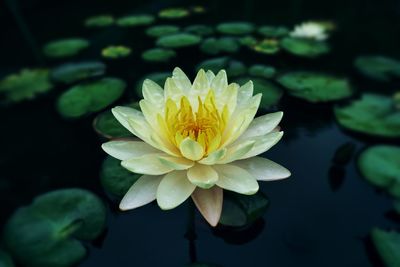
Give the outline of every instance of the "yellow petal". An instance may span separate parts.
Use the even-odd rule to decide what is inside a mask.
[[[173,168],[167,166],[161,163],[159,159],[160,156],[165,156],[165,154],[148,154],[140,157],[132,158],[121,162],[121,165],[128,170],[136,173],[152,175],[158,175],[167,173],[173,170]]]
[[[199,161],[198,162],[202,164],[209,165],[213,165],[217,162],[221,160],[225,155],[227,150],[226,148],[221,148],[211,153],[206,157],[202,159]]]
[[[120,160],[126,160],[132,158],[141,156],[145,154],[149,154],[160,153],[160,151],[151,146],[144,142],[138,141],[110,141],[102,144],[102,149],[111,156]]]
[[[259,187],[256,179],[250,173],[243,169],[237,166],[229,164],[222,165],[215,165],[214,168],[217,172],[219,177],[217,183],[216,183],[219,187],[242,194],[250,195],[254,194],[258,191]]]
[[[216,171],[211,167],[207,165],[197,164],[194,165],[194,166],[189,169],[188,168],[187,176],[190,182],[202,188],[207,189],[211,187],[216,183],[218,179],[218,175]]]
[[[204,148],[197,142],[192,140],[191,138],[187,137],[180,143],[180,147],[179,147],[182,154],[185,158],[195,161],[199,160],[203,157],[204,153]]]
[[[222,210],[223,198],[223,190],[215,185],[213,188],[207,189],[196,188],[192,195],[192,198],[196,206],[200,212],[207,221],[211,226],[216,226],[219,222]]]

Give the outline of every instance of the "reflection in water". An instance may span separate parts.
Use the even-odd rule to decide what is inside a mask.
[[[241,245],[250,242],[259,236],[263,231],[265,227],[265,222],[263,218],[258,218],[257,220],[245,226],[239,227],[235,227],[219,225],[217,228],[213,229],[213,234],[218,237],[222,238],[224,241],[230,244]]]
[[[346,142],[337,148],[332,159],[332,164],[328,172],[329,182],[330,188],[331,186],[332,191],[336,191],[340,189],[343,184],[346,175],[346,171],[345,167],[351,160],[354,154],[356,149],[356,145],[352,142]]]

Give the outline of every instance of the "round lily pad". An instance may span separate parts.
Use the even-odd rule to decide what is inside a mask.
[[[51,71],[51,76],[52,80],[59,82],[66,83],[71,83],[88,78],[93,77],[100,76],[105,73],[106,67],[102,62],[94,61],[86,61],[88,62],[68,63],[64,64],[57,67]]]
[[[112,157],[108,156],[104,161],[101,168],[101,172],[100,177],[103,188],[108,192],[118,197],[122,198],[126,194],[129,189],[142,175],[140,174],[133,173],[127,170],[121,166],[121,161]]]
[[[114,23],[114,19],[112,15],[95,15],[97,16],[92,16],[87,18],[84,23],[85,26],[88,27],[103,27],[112,25]]]
[[[395,231],[388,231],[382,230],[378,228],[374,228],[371,232],[371,238],[374,245],[379,255],[384,263],[386,267],[395,267],[400,266],[400,234]]]
[[[265,54],[275,54],[280,50],[279,41],[275,39],[265,39],[261,41],[250,47],[254,50],[254,51]]]
[[[180,29],[178,26],[170,25],[156,25],[158,26],[153,26],[149,28],[146,30],[146,34],[151,37],[159,37],[176,33],[178,33]]]
[[[256,45],[258,41],[256,40],[258,39],[252,36],[248,35],[249,36],[240,37],[238,40],[241,45],[247,46],[251,47]]]
[[[278,104],[283,94],[283,90],[277,86],[270,82],[264,79],[258,78],[252,78],[248,77],[244,78],[241,78],[234,81],[242,86],[250,80],[252,80],[254,87],[254,95],[262,92],[262,96],[260,104],[260,108],[270,108],[270,107]]]
[[[201,50],[205,53],[214,55],[220,53],[220,52],[233,53],[237,52],[240,48],[240,44],[238,42],[235,38],[227,37],[223,37],[219,38],[208,38],[203,41],[200,47]]]
[[[279,77],[278,82],[287,89],[289,94],[295,97],[301,98],[311,102],[325,102],[343,99],[352,95],[352,87],[347,79],[326,74],[313,72],[299,71],[297,72],[290,72]]]
[[[400,61],[390,58],[382,56],[360,56],[355,60],[354,64],[358,71],[364,75],[368,77],[376,80],[386,82],[384,81],[389,81],[393,78],[400,78]]]
[[[230,60],[225,68],[227,73],[229,76],[230,77],[235,77],[243,75],[247,72],[247,67],[241,61],[235,60],[231,59],[233,60]]]
[[[255,64],[250,67],[248,71],[249,75],[257,77],[266,78],[268,79],[274,77],[276,73],[276,69],[274,67],[265,65],[257,64]]]
[[[121,58],[129,56],[131,54],[131,50],[130,48],[125,46],[120,45],[118,46],[109,46],[105,48],[103,48],[101,53],[103,57],[113,59]]]
[[[186,9],[182,8],[167,8],[167,9],[160,10],[158,14],[160,18],[171,19],[178,19],[183,18],[189,16],[190,12]]]
[[[216,28],[218,32],[225,34],[234,35],[243,35],[248,34],[254,31],[254,26],[252,23],[246,22],[228,22],[224,23],[218,24]]]
[[[154,72],[156,73],[151,73],[146,75],[139,80],[136,84],[135,89],[135,91],[137,95],[140,99],[143,98],[142,91],[142,86],[145,79],[149,79],[156,83],[162,88],[164,88],[164,85],[167,78],[171,76],[171,73],[169,72]]]
[[[290,53],[297,56],[308,57],[312,58],[328,53],[330,49],[329,45],[325,42],[312,39],[298,38],[287,37],[281,40],[281,47]]]
[[[213,28],[209,26],[200,24],[197,24],[188,26],[184,29],[185,32],[193,34],[200,36],[207,36],[213,34],[214,32]]]
[[[53,41],[46,44],[43,49],[44,54],[48,57],[55,58],[59,58],[75,56],[83,50],[89,47],[89,43],[86,39],[80,38],[70,38],[68,39],[62,39]]]
[[[262,26],[258,28],[258,33],[264,36],[265,37],[274,38],[278,38],[283,37],[288,35],[290,31],[289,30],[288,28],[281,26],[269,26],[265,25],[267,26]]]
[[[53,84],[49,80],[49,71],[46,69],[22,69],[19,73],[11,74],[7,76],[0,81],[0,94],[4,94],[6,103],[17,102],[32,99],[38,95],[47,92],[53,88]]]
[[[370,135],[382,137],[400,137],[400,111],[396,109],[392,98],[386,96],[373,94],[363,94],[361,99],[354,101],[348,105],[344,106],[339,106],[334,109],[336,118],[339,124],[345,128],[354,131]]]
[[[157,48],[153,48],[155,49],[150,49],[145,51],[142,53],[142,57],[145,61],[154,62],[166,62],[176,56],[176,52],[173,50],[169,49]]]
[[[144,14],[142,15],[131,15],[122,17],[116,20],[116,24],[119,26],[124,27],[132,27],[146,25],[152,24],[155,20],[154,15]]]
[[[15,266],[10,256],[5,252],[1,250],[0,251],[0,266],[3,267],[13,267]]]
[[[78,240],[92,240],[98,236],[104,230],[106,214],[105,208],[101,200],[96,196],[90,192],[82,189],[63,189],[47,193],[35,198],[31,205],[19,208],[11,217],[5,226],[4,235],[4,242],[6,246],[12,254],[16,261],[25,266],[40,267],[65,267],[74,266],[85,257],[86,251],[85,246]]]
[[[361,153],[358,159],[358,166],[362,175],[364,176],[367,181],[376,186],[385,190],[392,195],[396,197],[400,198],[400,147],[387,145],[376,145],[367,149]]]
[[[116,78],[105,78],[92,82],[82,83],[74,86],[62,94],[59,98],[57,104],[57,109],[62,116],[68,118],[76,118],[90,113],[99,111],[111,104],[121,96],[126,86],[125,82]]]
[[[173,34],[165,36],[160,37],[157,41],[157,45],[160,46],[168,48],[177,48],[191,46],[200,43],[201,39],[202,38],[198,36],[193,34],[185,33],[175,33],[177,34]]]

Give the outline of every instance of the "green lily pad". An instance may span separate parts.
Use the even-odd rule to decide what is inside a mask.
[[[150,49],[145,51],[142,53],[142,57],[145,61],[152,62],[167,62],[176,56],[176,52],[173,50],[169,49],[157,48],[153,48],[155,49]]]
[[[185,33],[175,33],[177,34],[173,34],[165,36],[160,37],[157,41],[157,45],[160,46],[168,48],[177,48],[191,46],[200,43],[201,39],[202,38],[198,36],[193,34]]]
[[[131,27],[147,25],[152,24],[155,20],[154,15],[144,14],[142,15],[131,15],[122,17],[116,20],[116,24],[119,26],[124,27]]]
[[[129,56],[131,54],[131,50],[130,48],[125,46],[120,45],[118,46],[109,46],[105,48],[103,48],[101,52],[102,56],[106,58],[113,59],[121,58]]]
[[[200,24],[197,24],[188,26],[184,29],[185,32],[193,34],[200,36],[207,36],[213,34],[214,32],[213,28],[209,26]]]
[[[289,30],[288,28],[281,26],[262,26],[258,28],[258,33],[264,36],[264,37],[273,38],[278,38],[283,37],[288,35],[290,31]]]
[[[219,58],[214,58],[205,60],[200,63],[196,66],[196,69],[197,71],[201,69],[214,71],[212,72],[217,73],[220,69],[225,69],[229,62],[229,58],[227,57],[217,57]]]
[[[266,78],[268,79],[274,77],[276,73],[276,69],[274,67],[265,65],[257,64],[255,64],[250,67],[248,71],[249,75],[262,78]]]
[[[112,25],[114,23],[114,19],[112,15],[95,15],[97,16],[92,16],[87,18],[84,23],[85,26],[88,27],[104,27]]]
[[[168,8],[160,11],[158,14],[160,18],[171,19],[178,19],[186,17],[190,15],[190,13],[187,9],[181,8]]]
[[[387,145],[376,145],[367,149],[361,153],[358,159],[358,166],[362,175],[372,184],[380,188],[385,189],[389,193],[394,196],[400,198],[400,147]]]
[[[51,76],[52,80],[59,82],[66,83],[71,83],[88,78],[99,76],[103,75],[105,73],[106,67],[102,62],[94,61],[87,61],[89,62],[68,63],[61,65],[57,67],[51,71]]]
[[[153,26],[149,28],[146,30],[146,34],[151,37],[158,37],[156,38],[163,36],[178,33],[180,29],[178,26],[170,25],[156,25],[158,26]]]
[[[258,39],[252,36],[248,35],[249,36],[244,36],[239,38],[238,40],[241,45],[246,46],[252,47],[252,46],[256,45],[258,41],[256,40]]]
[[[393,95],[393,99],[395,106],[396,109],[400,110],[400,92],[398,92]]]
[[[25,100],[29,100],[35,98],[39,94],[45,93],[53,88],[53,84],[49,81],[49,71],[46,69],[22,69],[19,73],[11,74],[7,76],[0,81],[0,93],[5,95],[5,103],[18,102]]]
[[[77,84],[79,85],[74,86],[62,94],[59,98],[57,104],[57,109],[62,116],[68,118],[75,118],[83,116],[90,113],[99,111],[111,104],[121,96],[126,86],[125,82],[116,78],[105,78],[92,82]]]
[[[222,23],[218,24],[216,28],[218,32],[225,34],[234,35],[243,35],[248,34],[254,31],[254,26],[252,23],[244,22],[225,22],[227,23]]]
[[[297,56],[308,57],[312,58],[328,53],[330,49],[329,45],[325,42],[311,39],[287,37],[281,40],[281,47],[290,53]]]
[[[352,95],[352,88],[349,82],[346,78],[342,78],[326,74],[313,72],[299,71],[297,72],[290,72],[279,77],[278,82],[283,86],[288,89],[288,93],[291,95],[314,103],[319,102],[325,102],[343,99]]]
[[[254,87],[254,95],[262,92],[262,96],[260,104],[260,108],[270,108],[270,107],[278,104],[283,94],[283,90],[269,81],[259,78],[252,78],[248,77],[244,78],[241,78],[234,81],[242,86],[250,80],[252,80]]]
[[[254,50],[254,51],[265,54],[275,54],[280,51],[279,41],[275,39],[265,39],[261,41],[250,47]]]
[[[235,53],[236,52],[240,49],[240,45],[236,39],[235,38],[227,37],[223,37],[219,38],[208,38],[203,41],[200,47],[201,50],[205,53],[215,55],[221,52],[231,53]]]
[[[400,61],[391,58],[380,56],[360,56],[355,60],[354,64],[358,71],[364,75],[368,77],[376,80],[386,82],[384,81],[389,81],[393,78],[400,78]]]
[[[162,88],[164,88],[164,85],[167,78],[171,76],[171,73],[169,72],[154,72],[156,73],[151,73],[143,77],[136,83],[135,90],[136,93],[140,100],[141,99],[143,98],[142,91],[142,86],[145,79],[149,79],[158,84]]]
[[[382,230],[378,228],[374,228],[371,232],[372,241],[378,253],[385,264],[386,267],[396,267],[400,266],[400,234],[395,231],[388,231]]]
[[[133,173],[127,170],[121,166],[121,161],[112,157],[108,156],[103,162],[101,169],[100,180],[101,178],[101,183],[104,189],[108,192],[118,197],[122,198],[126,194],[129,189],[142,175],[140,174]]]
[[[89,47],[89,43],[86,39],[80,38],[71,38],[67,39],[62,39],[53,41],[48,43],[43,47],[43,51],[46,56],[52,58],[61,58],[74,56],[78,54],[83,50]]]
[[[400,111],[396,109],[392,98],[383,95],[369,94],[363,94],[361,99],[353,101],[353,102],[346,106],[339,107],[339,106],[334,109],[336,118],[339,124],[343,127],[350,130],[370,135],[382,137],[400,137]]]
[[[11,258],[8,254],[1,250],[0,251],[0,266],[3,267],[13,267],[15,266]]]
[[[18,262],[25,266],[40,267],[67,267],[75,265],[85,257],[86,251],[85,246],[78,240],[92,240],[101,234],[105,226],[106,211],[102,201],[96,196],[90,192],[82,189],[63,189],[47,193],[35,198],[31,205],[19,208],[11,217],[5,226],[4,237],[4,242],[6,246]]]
[[[268,199],[259,191],[259,192],[253,195],[243,195],[227,191],[225,191],[224,196],[223,207],[221,217],[219,223],[223,225],[229,226],[240,227],[250,224],[255,221],[259,218],[263,216],[266,210],[269,203]]]
[[[230,78],[231,77],[235,77],[240,76],[246,74],[247,70],[247,67],[240,61],[231,59],[228,63],[225,69],[226,69],[226,71]]]

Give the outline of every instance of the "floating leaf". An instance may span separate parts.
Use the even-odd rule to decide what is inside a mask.
[[[297,72],[290,72],[277,78],[279,83],[288,89],[289,94],[296,97],[304,99],[310,102],[324,102],[337,100],[349,97],[352,93],[352,89],[348,79],[337,77],[331,75],[313,72],[299,71]]]
[[[67,118],[76,118],[90,113],[99,111],[111,104],[121,96],[126,86],[125,82],[116,78],[104,78],[99,80],[91,82],[78,84],[79,85],[74,86],[62,94],[59,98],[57,104],[57,109],[61,115]]]
[[[162,88],[164,88],[164,85],[167,78],[171,76],[172,75],[168,72],[158,72],[154,73],[151,73],[143,77],[136,83],[135,91],[137,95],[140,99],[143,98],[142,91],[142,86],[145,79],[149,79],[158,84]]]
[[[131,50],[130,48],[125,46],[120,45],[118,46],[109,46],[105,48],[103,48],[101,53],[103,57],[113,59],[121,58],[129,56],[131,52]]]
[[[155,20],[155,19],[153,15],[145,14],[142,15],[131,15],[119,18],[116,22],[117,25],[123,27],[132,27],[146,25],[152,24]]]
[[[1,250],[0,251],[0,266],[3,267],[13,267],[15,266],[11,258],[8,254]]]
[[[358,166],[362,175],[372,184],[378,187],[385,189],[389,193],[394,196],[400,198],[400,147],[387,145],[376,145],[367,149],[360,154],[358,161]]]
[[[278,38],[283,37],[289,34],[289,29],[285,27],[281,26],[260,26],[257,32],[265,37],[274,38]]]
[[[279,45],[279,41],[275,39],[265,39],[259,42],[258,42],[252,46],[251,47],[254,51],[265,54],[273,54],[277,53],[280,49]]]
[[[150,49],[145,51],[142,53],[142,57],[145,61],[154,62],[166,62],[170,60],[172,58],[176,56],[176,52],[170,49],[156,48],[153,49]]]
[[[378,228],[374,228],[371,232],[372,241],[378,253],[385,264],[386,267],[396,267],[400,266],[400,233],[393,231],[385,231]]]
[[[192,12],[200,14],[203,13],[207,12],[206,11],[205,7],[201,6],[193,6],[191,9]]]
[[[4,243],[18,262],[25,266],[40,267],[67,267],[75,265],[85,257],[86,250],[83,244],[79,240],[92,240],[98,236],[103,230],[105,226],[105,219],[106,215],[105,208],[101,200],[96,196],[88,191],[80,189],[63,189],[47,193],[35,198],[32,204],[18,209],[11,217],[5,226],[4,237]]]
[[[177,48],[195,45],[199,43],[200,43],[201,39],[199,36],[187,33],[176,33],[178,34],[173,34],[165,36],[160,37],[157,41],[157,45],[160,46],[168,48]]]
[[[389,81],[393,78],[400,78],[400,61],[391,58],[380,56],[360,56],[355,60],[354,64],[358,71],[364,75],[370,78],[380,81]]]
[[[248,71],[249,75],[257,77],[266,78],[268,79],[273,77],[276,73],[276,69],[274,67],[265,65],[257,64],[255,64],[250,67]]]
[[[240,48],[240,46],[238,42],[235,38],[227,37],[223,37],[219,38],[208,38],[204,40],[200,47],[201,50],[205,53],[214,55],[219,53],[222,52],[233,53],[237,52]]]
[[[7,76],[0,81],[0,93],[5,95],[5,102],[19,102],[25,100],[33,99],[36,95],[47,92],[53,88],[52,84],[49,80],[49,71],[46,69],[22,69],[19,73],[11,74]]]
[[[290,53],[295,55],[298,56],[309,57],[311,58],[319,56],[327,53],[331,50],[330,49],[329,45],[325,42],[311,39],[287,37],[281,40],[281,47]]]
[[[250,80],[252,80],[254,87],[254,95],[260,93],[262,93],[261,103],[260,104],[260,108],[269,108],[274,105],[278,104],[283,94],[283,91],[277,86],[270,82],[263,79],[246,77],[247,78],[242,78],[235,80],[235,82],[241,85],[245,84],[246,83]]]
[[[214,32],[213,28],[209,26],[200,24],[195,24],[197,25],[191,25],[186,27],[184,30],[186,32],[200,36],[205,36],[213,34]]]
[[[106,191],[118,197],[122,198],[126,194],[129,189],[142,175],[140,174],[133,173],[127,170],[121,166],[121,161],[112,157],[108,156],[104,161],[101,168],[101,172],[100,177],[102,185]]]
[[[86,19],[84,23],[86,27],[103,27],[112,25],[114,23],[114,19],[112,15],[95,15],[97,16],[92,16]]]
[[[93,126],[96,132],[100,135],[104,137],[109,139],[116,138],[132,137],[134,135],[130,132],[117,121],[114,116],[110,110],[106,110],[108,111],[103,112],[96,116],[96,117],[93,122]]]
[[[180,29],[178,26],[170,25],[156,25],[158,26],[153,26],[149,28],[146,30],[146,34],[151,37],[159,37],[176,33],[178,33]]]
[[[208,59],[198,64],[196,68],[197,71],[202,68],[202,69],[206,70],[210,70],[216,73],[220,70],[223,69],[225,69],[229,62],[229,58],[227,57],[220,57],[216,58]]]
[[[258,41],[257,40],[255,37],[249,35],[249,36],[240,37],[238,40],[241,45],[247,46],[251,47],[257,44]]]
[[[51,76],[52,80],[59,82],[66,83],[71,83],[88,78],[93,77],[100,76],[105,73],[106,67],[102,62],[94,61],[86,61],[88,62],[69,63],[63,64],[57,67],[51,71]]]
[[[335,107],[335,115],[337,120],[340,125],[347,129],[358,132],[371,135],[383,137],[400,137],[400,111],[395,109],[395,105],[392,98],[383,95],[369,94],[363,94],[360,100],[355,100],[348,105]]]
[[[244,22],[228,22],[224,23],[218,24],[216,28],[220,33],[232,35],[243,35],[248,34],[254,31],[254,26],[252,23]]]
[[[55,58],[59,58],[75,56],[83,50],[89,47],[89,43],[86,39],[78,38],[70,38],[68,39],[62,39],[53,41],[46,44],[43,49],[44,54],[48,57]]]
[[[189,16],[190,12],[186,9],[182,8],[168,8],[160,11],[158,14],[160,18],[173,19],[178,19],[183,18]]]
[[[229,76],[230,77],[234,77],[243,75],[247,72],[247,68],[241,61],[235,60],[231,59],[228,64],[225,68],[227,73]]]

